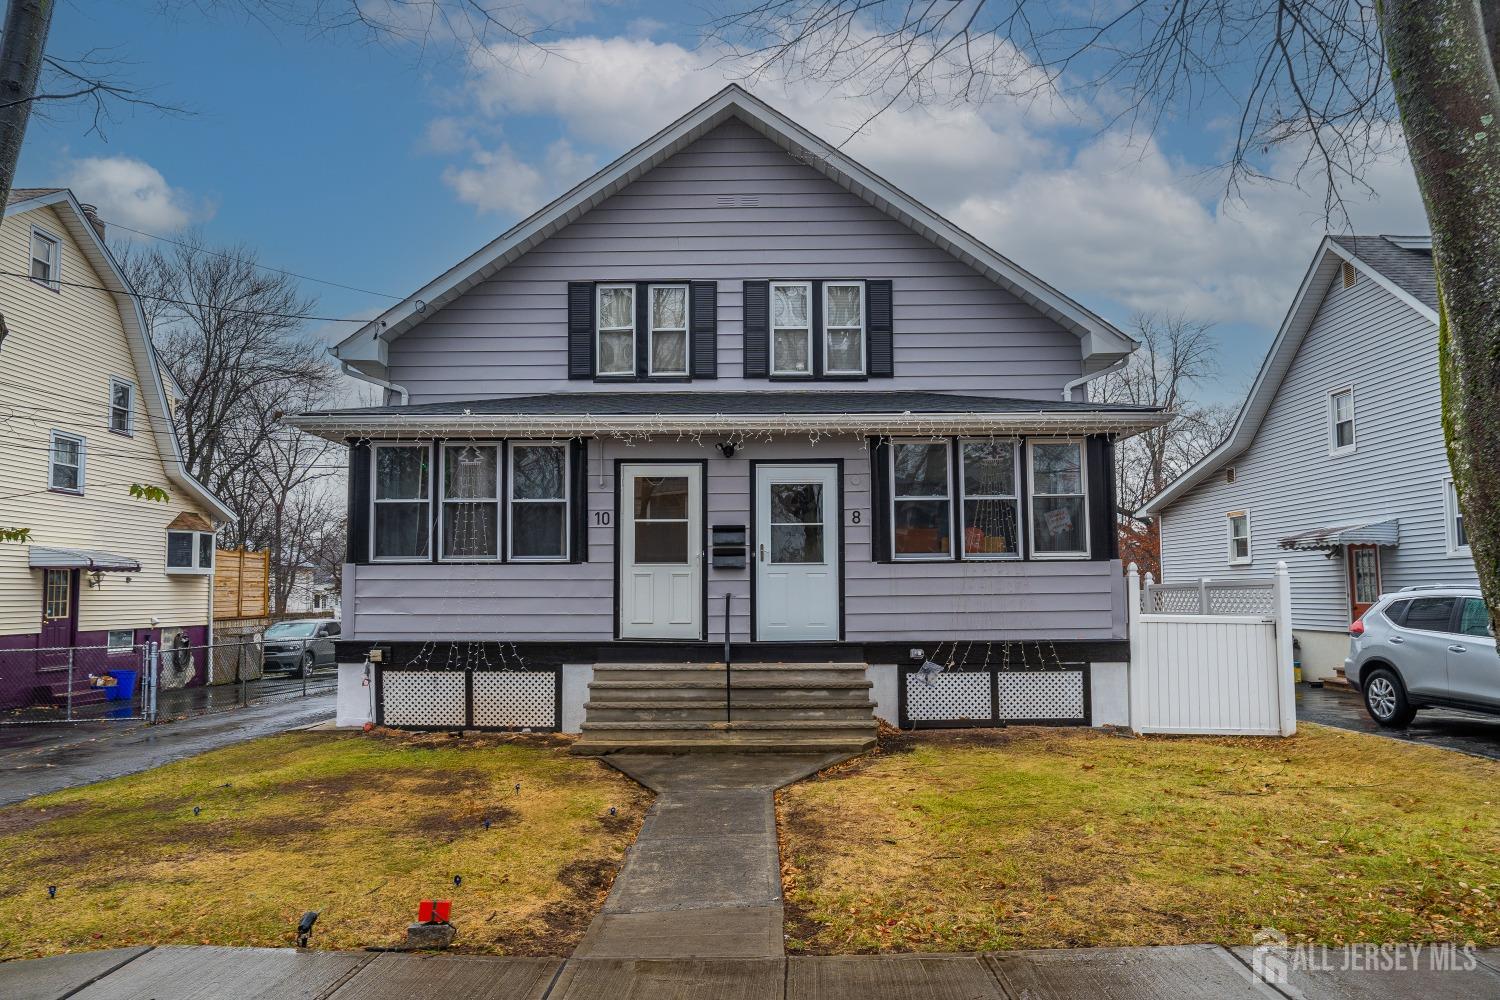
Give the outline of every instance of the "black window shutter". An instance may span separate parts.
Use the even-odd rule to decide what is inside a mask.
[[[695,281],[690,283],[690,334],[691,354],[690,373],[693,378],[717,379],[717,281]]]
[[[814,378],[820,378],[824,375],[823,318],[823,282],[814,280],[811,284],[812,301],[810,305],[811,323],[810,336],[811,342],[812,364],[811,370]]]
[[[645,377],[649,374],[650,340],[648,301],[649,285],[645,283],[637,283],[635,287],[635,360],[637,377]]]
[[[873,561],[877,563],[890,563],[893,558],[890,503],[892,494],[890,477],[889,438],[872,438],[868,441],[871,458],[871,537]]]
[[[1107,436],[1095,435],[1088,438],[1086,444],[1086,456],[1088,483],[1090,554],[1091,560],[1110,560],[1118,557],[1118,543],[1115,528],[1114,506],[1113,445]]]
[[[594,323],[595,291],[593,282],[569,282],[568,287],[568,378],[573,379],[593,379],[595,372],[594,348],[595,344]]]
[[[893,283],[889,280],[872,280],[865,283],[866,305],[869,315],[867,320],[868,336],[868,376],[873,377],[894,377],[893,338]]]
[[[569,442],[569,468],[571,504],[569,514],[569,561],[573,563],[588,563],[588,520],[587,439],[575,439]]]
[[[768,281],[747,281],[743,283],[742,313],[744,378],[769,378],[770,305]]]
[[[358,442],[350,440],[349,445],[349,461],[346,556],[348,563],[364,564],[369,562],[369,552],[371,465],[371,449],[368,442]]]

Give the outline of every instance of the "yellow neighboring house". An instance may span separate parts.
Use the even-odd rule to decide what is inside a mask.
[[[185,470],[171,422],[170,379],[158,368],[139,303],[103,239],[103,223],[67,189],[15,189],[0,227],[0,311],[5,321],[0,343],[0,529],[30,529],[27,541],[0,541],[0,710],[46,709],[66,697],[86,703],[103,695],[89,689],[87,675],[139,668],[145,642],[204,644],[210,640],[215,524],[233,520],[233,514]],[[203,683],[205,658],[196,651],[173,658],[162,679],[166,686]],[[132,484],[166,490],[167,502],[132,496]]]

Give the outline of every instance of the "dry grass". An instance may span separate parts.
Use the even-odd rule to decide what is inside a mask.
[[[882,749],[780,793],[778,801],[790,948],[823,953],[1248,942],[1257,929],[1270,925],[1303,942],[1446,941],[1500,945],[1500,764],[1376,737],[1304,724],[1293,739],[1143,738],[1080,730],[1014,729],[997,733],[947,733],[882,740]]]
[[[299,733],[250,742],[125,778],[38,798],[0,811],[0,958],[33,957],[68,950],[138,944],[288,945],[303,910],[321,910],[312,942],[323,949],[383,946],[399,942],[420,898],[452,898],[460,951],[509,954],[568,954],[600,905],[648,804],[646,792],[600,763],[567,757],[565,740],[541,737]],[[48,900],[47,885],[59,886],[56,900]]]

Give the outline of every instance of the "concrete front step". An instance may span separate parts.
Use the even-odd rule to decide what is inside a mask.
[[[655,683],[692,682],[723,686],[726,672],[722,665],[662,664],[601,664],[594,667],[594,679],[601,681],[633,681]],[[817,680],[836,681],[865,680],[866,674],[864,665],[830,664],[748,664],[734,666],[730,672],[735,684],[748,680],[784,682]]]
[[[591,701],[585,705],[588,720],[600,722],[648,721],[655,719],[674,721],[724,721],[727,707],[723,699],[695,701]],[[732,702],[731,715],[734,720],[759,721],[845,720],[857,723],[867,722],[871,717],[875,703],[868,701],[845,702],[825,701],[763,701],[745,702],[737,699]]]
[[[719,733],[714,738],[689,740],[666,738],[643,739],[605,734],[581,738],[571,748],[571,754],[582,756],[599,756],[615,753],[712,753],[857,754],[873,748],[876,742],[874,737],[855,739],[816,737],[783,738],[776,736],[753,736],[742,733]]]
[[[757,690],[776,691],[781,690],[805,692],[867,691],[874,685],[862,676],[858,679],[773,679],[735,674],[730,683],[731,690]],[[595,679],[588,684],[591,691],[702,692],[723,692],[725,685],[721,672],[716,679],[652,680],[628,679]]]

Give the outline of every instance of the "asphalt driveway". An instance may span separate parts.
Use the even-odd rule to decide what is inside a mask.
[[[1413,723],[1404,730],[1384,729],[1375,724],[1366,711],[1360,695],[1351,689],[1340,686],[1315,687],[1301,683],[1297,688],[1297,716],[1300,720],[1448,749],[1500,761],[1500,717],[1442,709],[1426,709],[1419,711]]]

